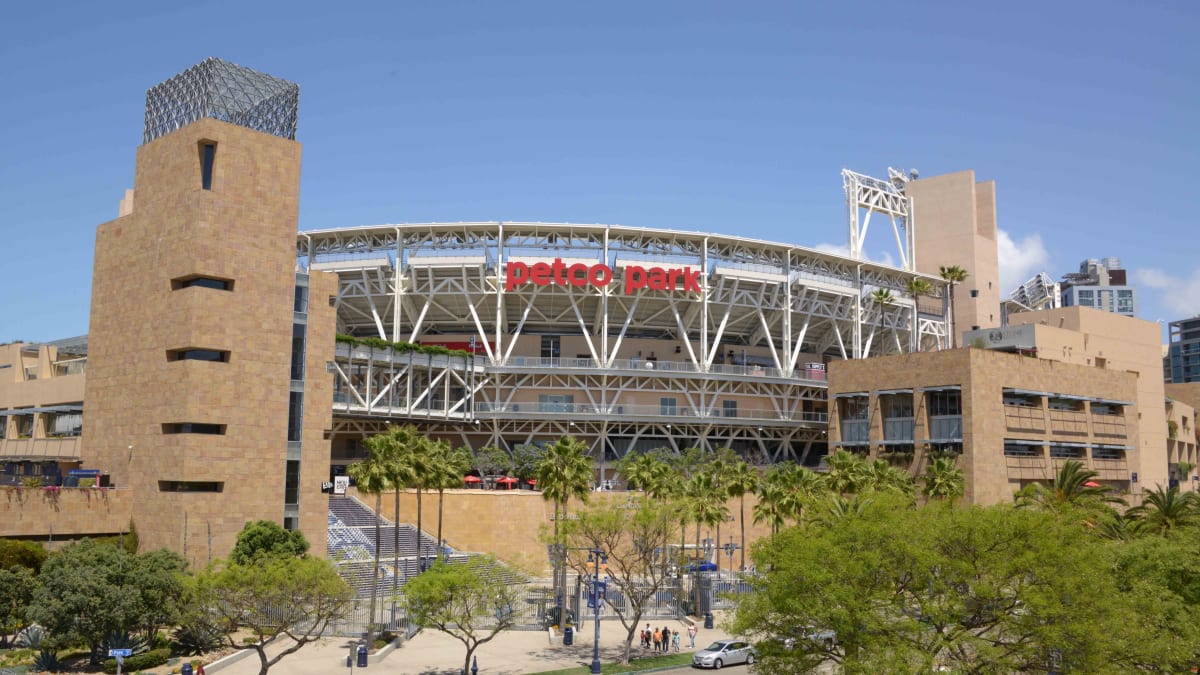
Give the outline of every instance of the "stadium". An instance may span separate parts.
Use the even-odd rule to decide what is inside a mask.
[[[760,463],[792,460],[815,466],[827,452],[826,364],[831,360],[938,347],[946,334],[942,299],[904,295],[915,273],[784,244],[703,233],[600,225],[492,222],[353,227],[299,233],[297,253],[300,267],[337,275],[336,320],[339,335],[443,347],[465,355],[432,355],[340,340],[335,349],[332,450],[334,472],[364,455],[360,440],[392,423],[416,423],[430,435],[474,448],[550,442],[567,433],[587,441],[600,463],[652,448],[729,447]],[[889,289],[891,302],[871,302],[875,289]]]

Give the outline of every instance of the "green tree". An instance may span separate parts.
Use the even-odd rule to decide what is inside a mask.
[[[561,524],[566,518],[569,500],[573,497],[586,502],[594,475],[593,462],[587,455],[587,445],[573,437],[563,436],[545,449],[545,453],[538,464],[536,476],[543,499],[554,503],[553,528],[555,545],[560,553],[555,556],[555,590],[558,619],[562,620],[563,596],[565,589],[565,567],[562,554],[564,543],[561,537]]]
[[[924,478],[923,492],[927,497],[935,499],[944,498],[952,501],[964,494],[965,480],[963,472],[956,464],[955,457],[938,457],[932,459],[927,468]]]
[[[829,471],[826,475],[827,484],[832,491],[838,493],[855,493],[864,489],[871,480],[870,473],[866,459],[854,453],[844,450],[838,450],[828,456],[827,463]]]
[[[731,465],[726,478],[726,488],[728,496],[739,499],[740,553],[741,558],[740,565],[741,569],[745,569],[746,542],[745,537],[745,494],[754,493],[758,490],[759,482],[759,471],[742,460],[740,460]]]
[[[266,675],[271,667],[320,637],[336,621],[344,617],[354,593],[329,562],[323,559],[276,556],[264,556],[247,565],[217,563],[195,578],[191,593],[196,609],[188,623],[201,622],[224,635],[227,646],[239,650],[254,650],[259,658],[259,675]],[[267,650],[280,637],[290,641],[287,647],[268,657]],[[255,639],[246,644],[240,638],[248,633]]]
[[[7,569],[18,565],[32,570],[36,575],[47,558],[47,552],[41,544],[34,542],[9,539],[0,539],[0,569]]]
[[[800,522],[806,507],[830,491],[827,477],[792,462],[785,462],[773,466],[764,474],[759,491],[759,502],[753,510],[754,523],[767,522],[775,533],[790,520],[794,523]]]
[[[490,641],[501,631],[510,628],[514,623],[514,605],[519,599],[519,588],[502,582],[498,575],[499,566],[494,559],[486,556],[471,557],[465,564],[449,564],[439,561],[427,572],[408,582],[405,587],[408,616],[422,627],[434,628],[459,640],[466,649],[463,672],[469,671],[473,654],[479,646]]]
[[[152,644],[159,628],[172,626],[178,623],[183,613],[183,599],[187,574],[187,562],[179,553],[165,549],[135,555],[130,561],[131,566],[125,581],[127,588],[125,598],[129,608],[126,625],[128,630],[140,630],[148,643]]]
[[[956,341],[954,337],[955,326],[954,325],[954,295],[957,285],[965,281],[970,275],[962,266],[955,265],[953,266],[941,266],[939,269],[939,274],[943,280],[949,282],[950,286],[949,293],[947,294],[948,302],[948,311],[950,318],[948,325],[949,345],[953,349]]]
[[[701,526],[716,527],[729,516],[728,508],[724,501],[724,494],[718,486],[712,472],[702,472],[691,476],[685,484],[681,500],[683,513],[687,521],[695,524],[695,543],[697,554],[701,552]],[[698,616],[700,609],[700,584],[695,582],[695,612]],[[696,555],[695,560],[703,560],[703,555]]]
[[[675,476],[670,465],[657,454],[649,453],[633,455],[628,455],[617,462],[617,471],[625,480],[628,488],[644,491],[646,497],[657,500],[669,497],[675,482]]]
[[[514,446],[512,456],[512,475],[522,481],[526,481],[532,478],[536,478],[542,460],[546,453],[546,449],[536,444],[519,444]]]
[[[502,448],[491,446],[485,446],[474,451],[472,465],[482,476],[497,475],[507,475],[512,472],[513,464],[512,456]]]
[[[15,565],[7,568],[0,568],[0,647],[8,647],[8,637],[18,633],[28,625],[25,618],[26,611],[32,600],[36,580],[34,571],[27,567]]]
[[[564,524],[564,537],[570,549],[600,550],[606,555],[607,567],[602,569],[608,576],[608,595],[605,600],[617,615],[627,633],[621,663],[629,664],[632,641],[639,628],[645,608],[653,602],[667,577],[665,554],[674,532],[674,522],[671,512],[642,500],[632,510],[622,505],[608,504],[591,506],[578,513],[578,518]],[[590,566],[583,560],[573,557],[574,566],[579,574],[595,573],[595,562]],[[621,597],[624,603],[612,603],[611,597]]]
[[[374,544],[375,556],[372,575],[372,589],[370,605],[370,618],[368,622],[367,638],[368,644],[373,644],[374,629],[377,618],[376,610],[379,593],[380,562],[381,554],[381,524],[378,515],[381,509],[382,493],[392,488],[386,464],[389,460],[384,450],[372,448],[369,444],[370,453],[367,459],[350,465],[346,471],[360,493],[375,495],[375,521]]]
[[[1181,493],[1177,485],[1172,485],[1167,488],[1159,486],[1144,494],[1142,504],[1129,510],[1126,515],[1133,520],[1135,531],[1146,532],[1163,535],[1178,529],[1200,522],[1200,502],[1194,493]]]
[[[251,564],[255,558],[265,555],[300,556],[305,554],[309,545],[303,534],[298,531],[288,531],[276,522],[267,520],[260,520],[255,522],[248,522],[238,534],[235,545],[230,554],[230,559],[237,564],[246,565]]]
[[[956,508],[940,503],[915,510],[903,496],[877,493],[856,514],[825,523],[818,521],[804,530],[786,530],[755,549],[755,563],[764,573],[755,582],[757,592],[742,599],[731,630],[757,638],[766,672],[803,672],[824,663],[837,663],[846,673],[925,672],[943,667],[955,672],[1031,672],[1045,669],[1050,650],[1060,651],[1065,672],[1130,672],[1127,667],[1113,669],[1128,641],[1116,637],[1124,630],[1141,634],[1141,628],[1128,628],[1132,598],[1118,589],[1107,552],[1086,531],[1049,513],[1008,507]],[[803,640],[791,651],[776,639],[804,626],[836,632],[837,646]]]
[[[43,626],[60,644],[76,640],[89,645],[93,664],[98,664],[103,641],[107,635],[125,632],[127,621],[124,573],[125,555],[114,547],[85,540],[67,546],[47,559],[41,570],[27,614],[28,619]]]
[[[1200,659],[1200,584],[1200,540],[1193,536],[1178,536],[1180,531],[1173,531],[1167,536],[1147,536],[1109,546],[1113,559],[1114,576],[1121,592],[1135,604],[1130,614],[1137,621],[1129,621],[1129,627],[1113,637],[1121,641],[1121,661],[1117,666],[1125,672],[1189,672]]]

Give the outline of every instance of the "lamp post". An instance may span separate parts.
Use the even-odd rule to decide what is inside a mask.
[[[599,658],[598,648],[600,633],[600,609],[606,593],[606,582],[600,580],[601,569],[607,566],[607,555],[598,549],[590,549],[588,553],[588,561],[591,574],[588,604],[594,608],[594,628],[593,657],[590,672],[597,675],[601,673],[601,664]]]
[[[728,543],[723,546],[729,559],[728,569],[732,570],[732,560],[735,552],[740,549],[740,546],[733,541],[733,535],[730,535],[730,539]]]

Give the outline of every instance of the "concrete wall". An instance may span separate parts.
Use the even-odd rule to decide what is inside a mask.
[[[56,490],[11,487],[0,489],[0,521],[3,525],[0,534],[6,537],[33,538],[44,542],[59,538],[78,538],[84,536],[104,536],[128,531],[133,504],[132,493],[128,490],[117,490],[82,488],[67,488]]]

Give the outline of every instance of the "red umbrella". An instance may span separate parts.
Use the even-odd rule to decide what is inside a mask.
[[[537,484],[537,480],[535,479],[529,479],[528,478],[527,483],[531,485],[535,485]]]
[[[509,476],[505,476],[496,480],[497,483],[505,484],[510,485],[508,489],[512,489],[511,484],[518,482],[518,479]]]
[[[1084,487],[1102,487],[1102,485],[1093,481],[1088,481],[1083,484]]]
[[[477,476],[472,475],[468,475],[464,477],[464,481],[468,483],[477,483],[481,482],[481,478]]]

